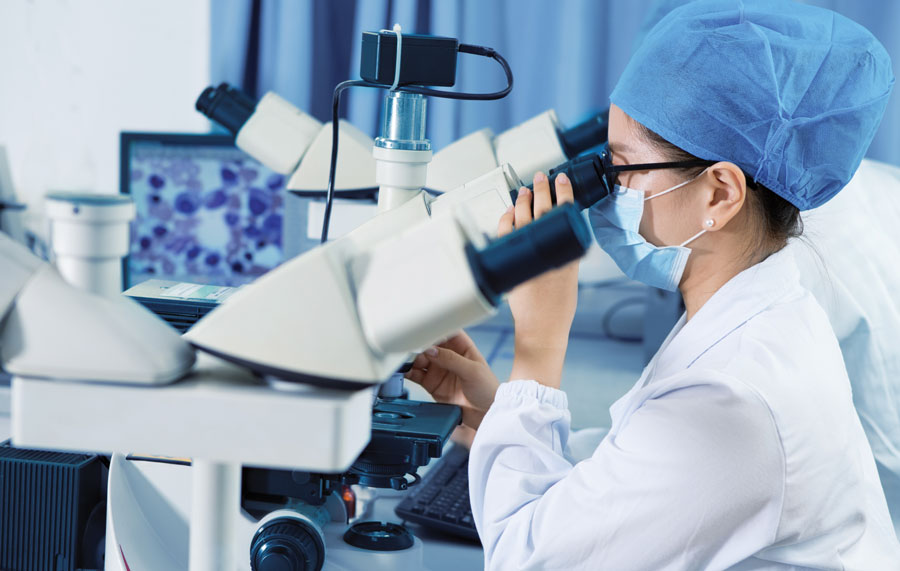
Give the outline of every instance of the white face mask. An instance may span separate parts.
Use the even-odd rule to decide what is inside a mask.
[[[616,185],[612,193],[591,207],[589,214],[595,237],[598,243],[613,259],[621,270],[630,278],[661,289],[675,291],[680,283],[691,250],[685,247],[709,230],[705,228],[679,245],[658,247],[647,242],[639,232],[645,202],[683,187],[697,179],[702,173],[696,177],[648,197],[644,191]]]

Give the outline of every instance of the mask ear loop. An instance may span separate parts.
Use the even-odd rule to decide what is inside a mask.
[[[661,196],[674,191],[687,185],[691,183],[696,180],[706,172],[707,168],[702,171],[692,178],[677,185],[648,197],[645,197],[644,200],[645,201]]]
[[[705,222],[706,228],[702,230],[678,246],[683,247],[695,240],[705,233],[714,226],[715,222],[713,219],[707,219]]]
[[[709,231],[706,229],[704,229],[699,232],[690,238],[679,245],[679,247],[684,247],[698,238]]]

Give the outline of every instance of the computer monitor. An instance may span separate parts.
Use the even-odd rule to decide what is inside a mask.
[[[125,288],[153,278],[226,286],[247,284],[283,261],[282,234],[286,178],[270,170],[234,146],[233,136],[221,135],[122,132],[120,142],[120,191],[131,195],[136,205],[137,216],[132,228],[130,252],[125,262]]]

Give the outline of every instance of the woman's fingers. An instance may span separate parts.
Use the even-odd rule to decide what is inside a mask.
[[[565,174],[566,173],[559,173],[554,181],[554,185],[556,193],[557,206],[564,203],[574,203],[574,191],[571,182]]]
[[[526,187],[522,187],[518,193],[514,209],[515,213],[515,228],[520,228],[526,225],[532,221],[532,210],[533,194],[531,190]]]
[[[550,210],[553,206],[551,197],[549,180],[543,172],[538,171],[533,178],[533,218],[538,218]]]
[[[413,368],[406,372],[405,378],[410,380],[416,383],[421,385],[424,378],[425,372],[423,369]]]
[[[498,226],[498,236],[501,237],[511,232],[514,228],[514,224],[515,216],[514,207],[511,205],[501,217]]]
[[[430,347],[425,353],[430,362],[438,367],[455,374],[464,381],[473,379],[475,377],[477,364],[470,359],[461,355],[454,350],[442,347]],[[429,370],[434,369],[433,365]]]

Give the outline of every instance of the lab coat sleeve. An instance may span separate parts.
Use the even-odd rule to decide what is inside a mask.
[[[638,407],[621,427],[604,439],[591,457],[574,465],[564,457],[570,422],[565,393],[530,381],[513,381],[502,385],[474,440],[469,463],[470,491],[473,513],[485,552],[485,569],[675,569],[724,568],[755,553],[775,538],[783,499],[784,456],[771,412],[760,396],[741,383],[710,370],[708,379],[693,378],[661,387]]]

